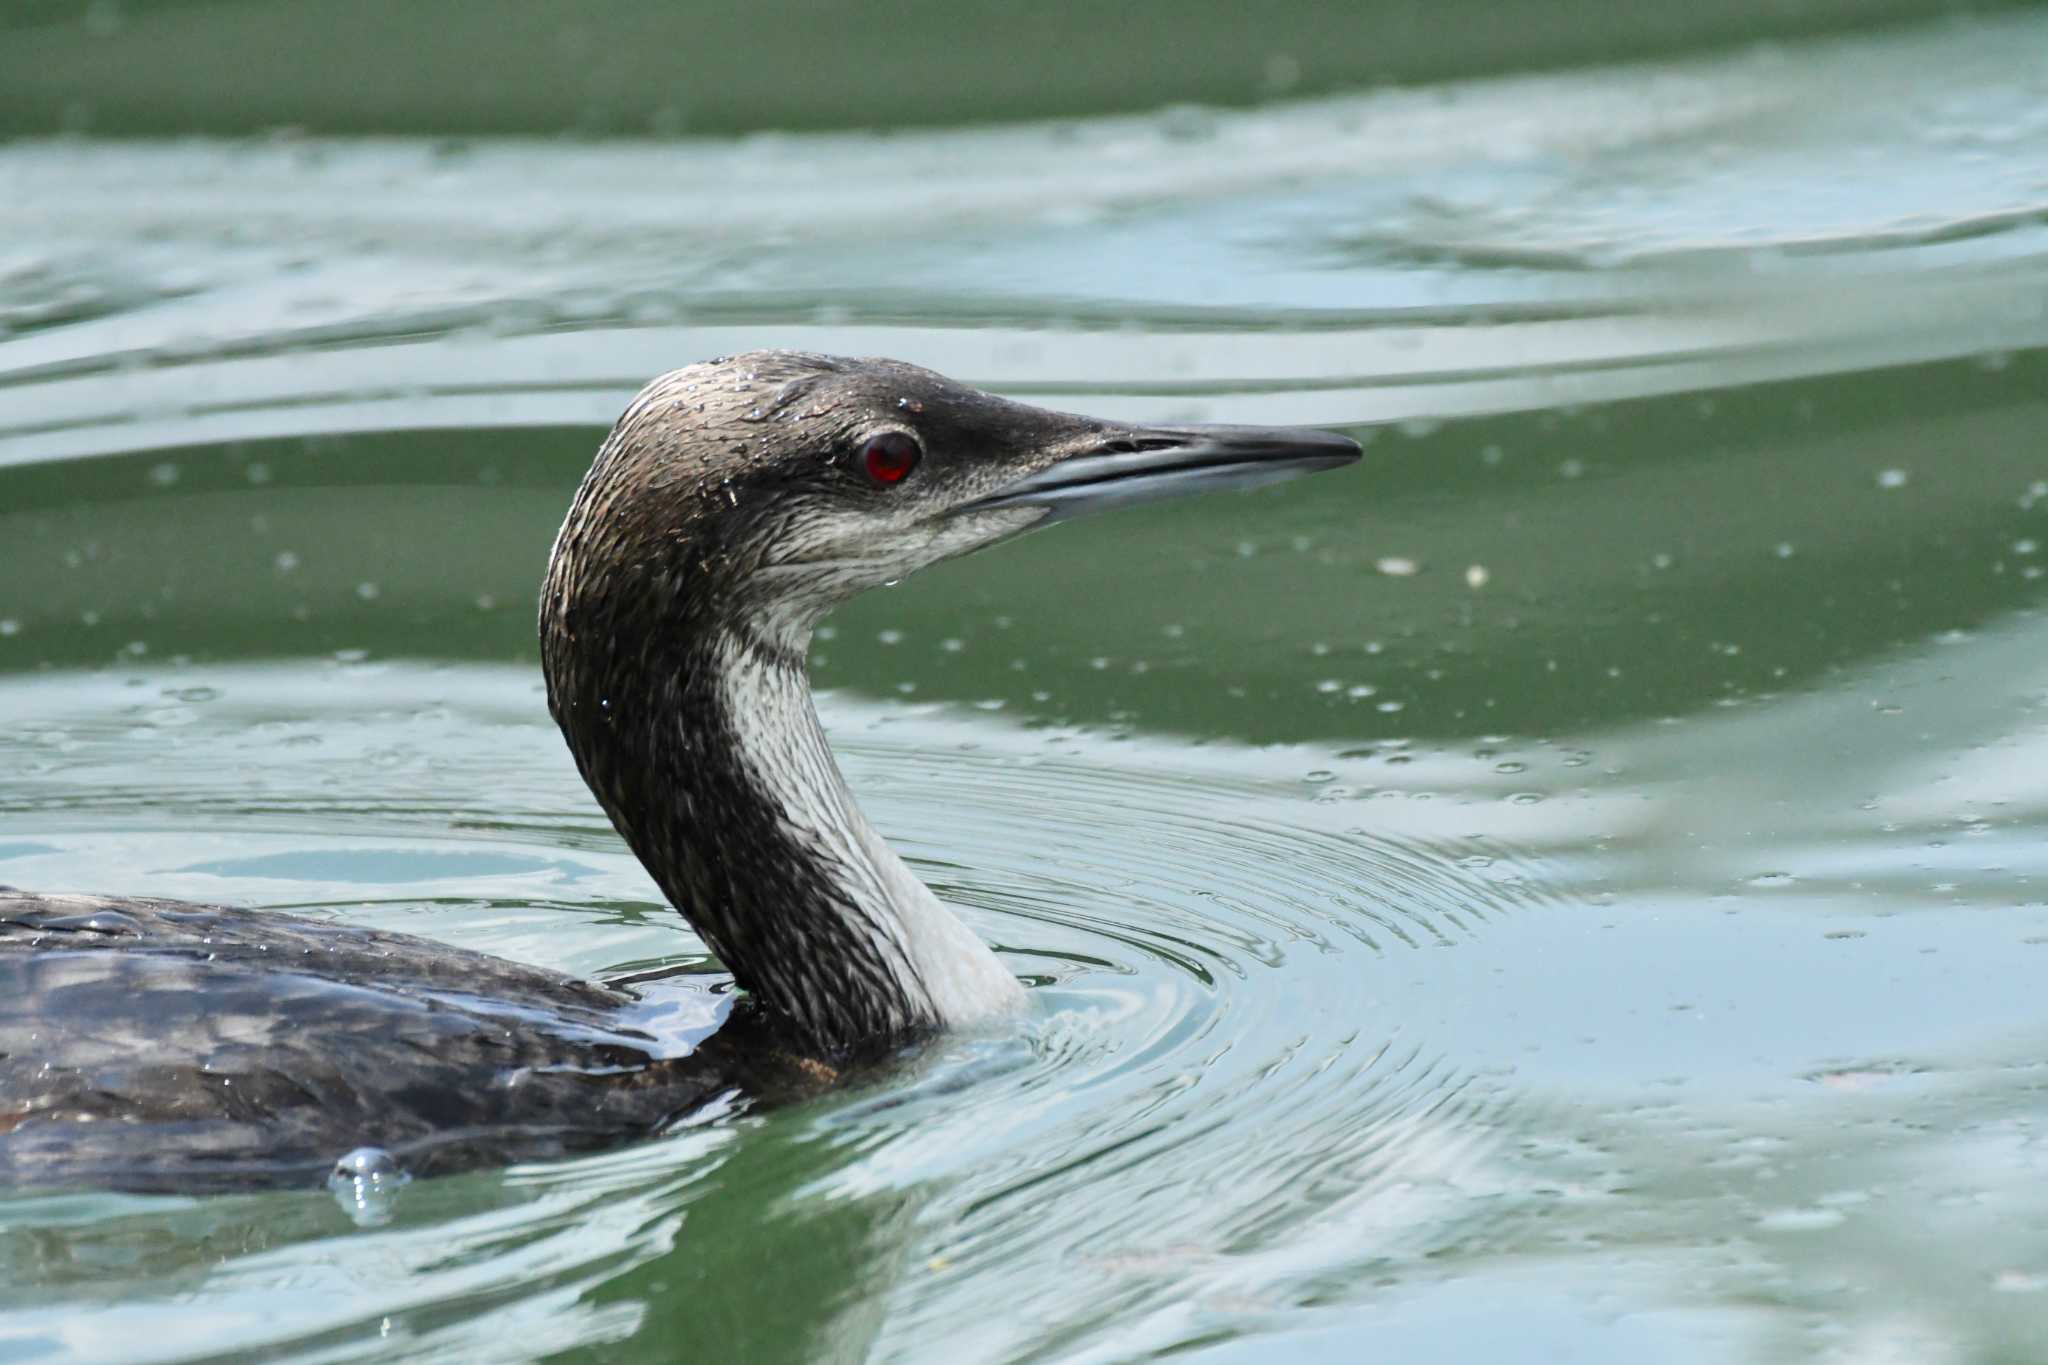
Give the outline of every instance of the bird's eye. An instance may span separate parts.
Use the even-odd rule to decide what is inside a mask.
[[[876,434],[867,441],[861,453],[861,466],[868,478],[879,485],[893,485],[901,482],[913,471],[919,461],[921,452],[915,440],[903,432],[893,431]]]

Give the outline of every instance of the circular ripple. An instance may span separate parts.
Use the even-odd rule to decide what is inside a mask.
[[[892,710],[827,699],[850,778],[885,833],[1036,989],[1024,1024],[945,1038],[858,1087],[736,1130],[718,1113],[668,1143],[546,1168],[409,1187],[370,1239],[433,1233],[474,1251],[500,1294],[535,1272],[522,1257],[571,1211],[582,1228],[549,1276],[666,1257],[675,1241],[611,1227],[613,1206],[658,1221],[687,1205],[697,1228],[786,1208],[799,1226],[851,1216],[875,1264],[915,1242],[946,1272],[911,1277],[884,1327],[892,1338],[981,1318],[988,1352],[1031,1349],[1111,1323],[1153,1345],[1177,1339],[1176,1304],[1293,1302],[1319,1281],[1474,1238],[1509,1180],[1496,1156],[1513,1094],[1441,1053],[1417,1007],[1464,943],[1548,898],[1541,868],[1494,843],[1359,832],[1355,804],[1318,802],[1290,768],[1298,755],[1030,732],[981,716]],[[181,743],[166,747],[149,724],[93,725],[113,699],[172,685],[154,676],[8,680],[16,708],[68,736],[59,763],[30,771],[26,741],[0,738],[0,761],[22,775],[6,798],[23,851],[4,867],[11,881],[307,907],[594,976],[699,962],[703,949],[666,908],[585,798],[528,678],[511,670],[389,667],[344,676],[288,667],[207,670],[208,700],[175,717]],[[1068,1295],[1030,1320],[994,1313],[979,1297],[1015,1283],[1061,1283]],[[254,1212],[239,1234],[272,1255],[320,1226],[310,1213],[274,1223]],[[438,1270],[416,1264],[364,1300],[432,1301]],[[751,1190],[717,1215],[713,1187]],[[248,1277],[208,1272],[231,1301]],[[97,1224],[81,1247],[120,1234]]]

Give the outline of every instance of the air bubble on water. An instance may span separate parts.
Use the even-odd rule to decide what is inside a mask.
[[[376,600],[381,594],[381,590],[378,584],[372,581],[365,581],[358,584],[355,589],[355,595],[360,599],[366,602]]]
[[[1876,484],[1880,489],[1893,490],[1904,487],[1909,482],[1909,474],[1905,469],[1890,468],[1880,471],[1876,476]]]
[[[294,551],[280,551],[274,558],[274,567],[280,573],[289,573],[295,570],[300,564],[300,558]]]
[[[880,644],[892,646],[901,643],[904,638],[904,634],[901,630],[890,628],[878,632],[876,638]]]
[[[1467,567],[1464,575],[1465,581],[1468,587],[1475,590],[1482,588],[1487,584],[1490,578],[1489,570],[1484,565],[1474,564]]]
[[[0,637],[11,637],[17,635],[21,628],[19,621],[12,618],[0,619]]]
[[[1403,577],[1416,575],[1420,568],[1419,562],[1410,558],[1395,556],[1389,556],[1378,559],[1375,566],[1380,573],[1390,576]]]
[[[149,472],[149,478],[152,484],[159,487],[170,487],[178,482],[180,475],[179,466],[173,462],[163,462],[152,467]]]
[[[342,1209],[360,1227],[382,1226],[392,1219],[399,1190],[412,1179],[391,1153],[381,1147],[365,1146],[350,1151],[336,1162],[328,1177],[328,1186]]]

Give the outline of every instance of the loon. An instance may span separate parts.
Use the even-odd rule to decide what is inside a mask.
[[[678,369],[648,383],[609,432],[569,509],[541,584],[539,630],[548,704],[585,780],[620,835],[744,993],[718,1029],[678,1056],[641,1025],[636,993],[409,936],[282,913],[144,899],[0,892],[0,1185],[188,1191],[316,1184],[344,1153],[376,1149],[414,1176],[598,1149],[658,1133],[723,1101],[761,1104],[810,1092],[931,1032],[1000,1020],[1025,1002],[1019,979],[921,883],[859,812],[812,707],[805,657],[815,624],[839,603],[925,566],[1078,514],[1184,492],[1252,486],[1357,460],[1357,443],[1317,429],[1126,425],[1008,402],[902,362],[763,350]]]

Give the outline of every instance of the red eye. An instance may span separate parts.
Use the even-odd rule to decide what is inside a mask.
[[[862,452],[862,466],[868,477],[878,484],[891,485],[901,482],[916,466],[920,457],[919,447],[911,437],[901,432],[884,432],[869,439]]]

